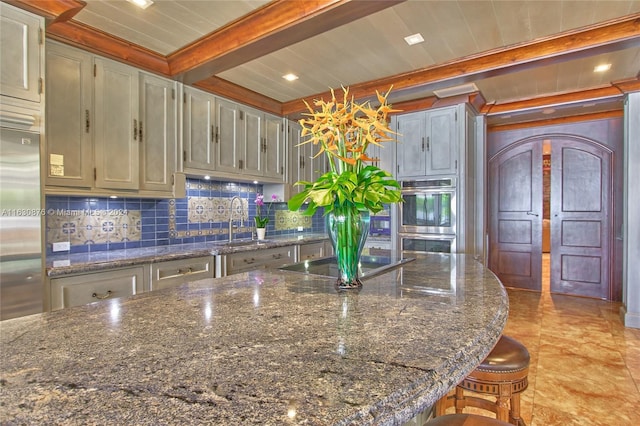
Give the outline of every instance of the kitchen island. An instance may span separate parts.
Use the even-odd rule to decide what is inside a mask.
[[[275,425],[288,424],[327,425],[401,424],[428,409],[483,359],[500,336],[508,315],[508,298],[498,278],[471,257],[463,255],[429,254],[382,274],[366,279],[362,291],[336,293],[334,279],[285,271],[258,271],[187,283],[178,287],[0,322],[2,351],[0,366],[0,421],[10,424],[139,424]]]

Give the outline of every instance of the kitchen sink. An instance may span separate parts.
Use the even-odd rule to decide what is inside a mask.
[[[360,259],[359,270],[359,277],[363,279],[380,274],[388,270],[402,265],[408,262],[415,260],[414,258],[404,258],[398,259],[393,257],[379,256],[366,256],[362,255]],[[298,263],[284,266],[278,269],[313,275],[318,275],[328,277],[336,277],[338,273],[336,258],[334,256],[312,260],[308,260]]]

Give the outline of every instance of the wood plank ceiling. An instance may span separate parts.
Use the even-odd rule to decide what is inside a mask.
[[[482,108],[492,123],[509,123],[621,109],[622,93],[640,89],[640,1],[507,1],[497,0],[461,1],[390,0],[380,1],[319,0],[294,1],[234,0],[175,1],[159,0],[144,11],[127,2],[110,0],[29,2],[25,0],[4,0],[48,18],[47,36],[97,52],[275,113],[294,116],[302,109],[302,100],[322,97],[330,86],[350,85],[355,96],[363,97],[395,85],[390,101],[410,107],[428,105],[438,101],[433,91],[474,82],[486,103]],[[426,42],[408,47],[403,37],[420,32]],[[611,62],[611,70],[594,74],[595,65]],[[290,72],[301,78],[287,83],[281,76]]]

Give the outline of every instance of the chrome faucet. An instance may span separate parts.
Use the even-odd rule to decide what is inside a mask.
[[[235,201],[237,200],[240,202],[241,214],[240,225],[245,220],[245,216],[244,207],[242,203],[242,199],[238,196],[234,196],[231,200],[229,210],[229,241],[230,243],[233,239],[233,206]]]

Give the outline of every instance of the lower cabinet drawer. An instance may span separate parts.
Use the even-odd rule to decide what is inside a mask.
[[[198,258],[186,259],[156,263],[151,265],[151,276],[150,289],[155,290],[180,285],[187,282],[214,277],[214,267],[213,256],[207,256]]]
[[[258,269],[275,268],[291,263],[295,262],[295,246],[287,246],[268,249],[243,252],[226,255],[225,268],[226,266],[226,275]]]
[[[51,301],[50,310],[56,310],[114,298],[129,296],[144,292],[144,267],[138,267],[106,271],[73,276],[69,277],[54,278],[50,280]]]
[[[302,261],[307,260],[321,258],[326,256],[325,251],[325,246],[324,242],[318,242],[316,243],[312,243],[300,245],[299,250],[300,255],[298,261]]]

